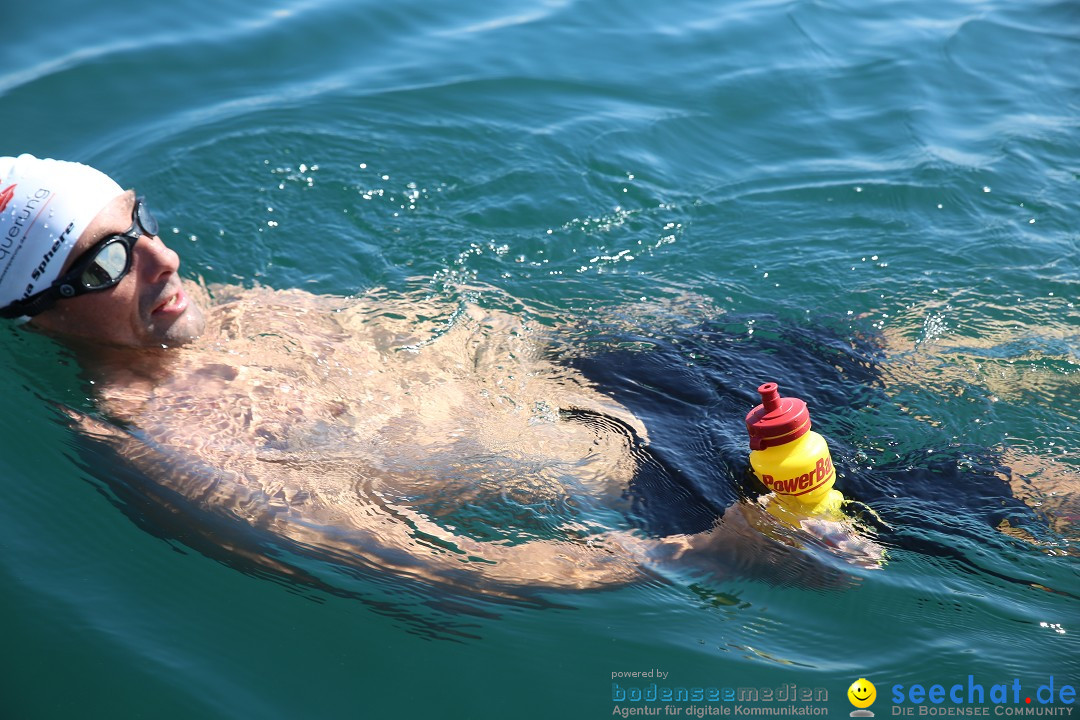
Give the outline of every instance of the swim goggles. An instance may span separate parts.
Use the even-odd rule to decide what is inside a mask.
[[[159,229],[158,223],[141,196],[136,198],[132,213],[132,224],[126,231],[109,235],[98,241],[78,258],[67,272],[45,289],[25,299],[10,304],[0,310],[0,317],[11,318],[35,315],[52,307],[58,300],[72,298],[86,293],[106,290],[118,284],[131,268],[134,244],[144,235],[157,236]]]

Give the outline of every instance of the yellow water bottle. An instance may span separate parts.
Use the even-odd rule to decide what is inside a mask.
[[[754,473],[775,496],[779,509],[771,502],[768,509],[775,514],[818,515],[838,513],[844,496],[833,488],[836,474],[826,441],[821,435],[812,431],[809,413],[805,402],[797,398],[780,396],[776,382],[766,382],[758,388],[762,402],[745,417],[750,439],[750,460]]]

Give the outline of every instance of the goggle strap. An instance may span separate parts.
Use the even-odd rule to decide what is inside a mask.
[[[0,317],[7,319],[13,319],[25,316],[34,316],[52,307],[55,303],[55,293],[49,291],[50,289],[22,301],[17,301],[8,305],[0,310]]]

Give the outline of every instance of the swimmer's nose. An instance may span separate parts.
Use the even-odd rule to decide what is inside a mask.
[[[164,281],[171,275],[177,272],[180,264],[178,254],[166,246],[158,236],[143,236],[135,245],[136,256],[134,260],[138,263],[138,271],[141,278],[148,282],[153,283]]]

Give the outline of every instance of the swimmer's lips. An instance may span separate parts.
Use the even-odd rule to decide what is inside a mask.
[[[152,310],[151,315],[159,317],[164,316],[178,316],[184,312],[188,306],[188,297],[181,287],[176,293],[172,295]]]

